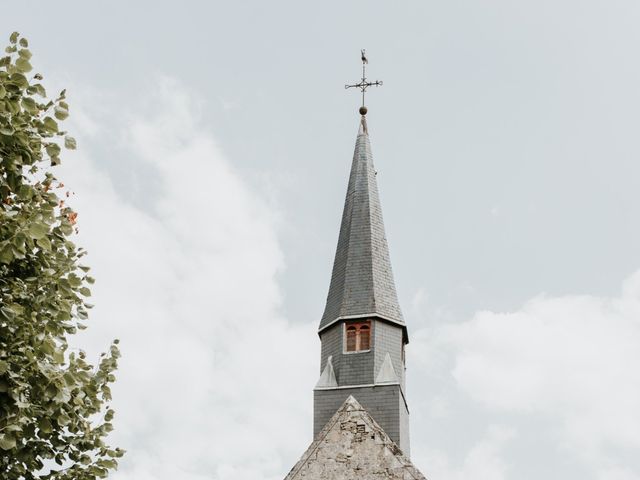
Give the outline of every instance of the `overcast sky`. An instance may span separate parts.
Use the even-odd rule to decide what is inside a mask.
[[[42,72],[51,93],[66,86],[72,112],[67,127],[78,139],[79,151],[67,153],[57,174],[76,194],[72,202],[79,212],[79,243],[87,248],[97,281],[91,327],[78,342],[95,356],[115,337],[121,338],[123,356],[114,393],[117,413],[113,440],[128,451],[114,480],[277,480],[283,478],[312,440],[312,389],[319,374],[319,341],[315,333],[324,307],[358,121],[359,95],[343,87],[360,79],[359,49],[368,49],[370,78],[385,82],[368,95],[368,122],[395,276],[410,335],[407,376],[413,460],[430,480],[640,479],[640,3],[633,0],[498,0],[267,2],[70,1],[51,2],[23,0],[2,6],[3,38],[16,29],[30,40],[35,69]]]

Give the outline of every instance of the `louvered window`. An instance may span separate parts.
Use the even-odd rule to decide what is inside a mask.
[[[370,349],[371,337],[371,321],[366,321],[364,322],[357,322],[347,323],[345,328],[346,340],[346,352],[352,352],[367,351]]]

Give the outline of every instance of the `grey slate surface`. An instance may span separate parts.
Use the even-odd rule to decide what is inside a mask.
[[[389,320],[404,324],[403,317],[398,302],[389,255],[370,144],[365,122],[363,117],[357,138],[342,219],[341,226],[326,306],[320,324],[320,330],[337,319],[343,317],[365,315],[378,315]]]

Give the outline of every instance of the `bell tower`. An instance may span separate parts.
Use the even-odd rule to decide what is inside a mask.
[[[327,301],[318,331],[321,342],[321,376],[314,390],[314,437],[321,431],[347,398],[353,396],[408,457],[409,453],[409,414],[405,393],[405,346],[408,342],[407,330],[397,298],[382,215],[366,120],[367,109],[363,105],[360,110],[361,118],[357,137]],[[362,89],[382,82],[371,83],[366,81],[363,68],[363,82],[354,86]],[[366,61],[363,51],[363,66]]]

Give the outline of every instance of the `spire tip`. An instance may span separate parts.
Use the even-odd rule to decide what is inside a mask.
[[[358,135],[368,135],[368,131],[366,119],[364,115],[362,115],[359,130]]]

